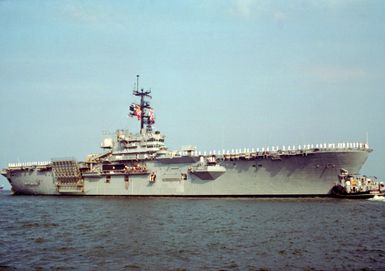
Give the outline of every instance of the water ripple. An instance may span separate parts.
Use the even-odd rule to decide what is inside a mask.
[[[281,270],[286,269],[309,270],[381,270],[385,268],[385,253],[383,229],[385,206],[382,201],[360,201],[325,199],[186,199],[163,198],[154,199],[111,197],[38,197],[10,196],[3,193],[0,197],[1,210],[0,223],[0,270],[58,269],[73,270]]]

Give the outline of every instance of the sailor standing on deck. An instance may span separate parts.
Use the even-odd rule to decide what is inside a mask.
[[[362,190],[362,183],[361,178],[358,178],[357,181],[357,191],[361,192]]]
[[[349,179],[347,180],[346,180],[345,184],[345,188],[347,193],[350,193],[351,189],[351,183]]]

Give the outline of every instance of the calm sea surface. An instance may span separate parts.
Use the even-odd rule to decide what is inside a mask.
[[[196,199],[162,198],[84,197],[14,196],[4,191],[0,193],[0,270],[197,270],[385,270],[385,200],[341,200],[320,198],[302,199]]]

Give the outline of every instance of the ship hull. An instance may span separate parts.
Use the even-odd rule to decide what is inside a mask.
[[[298,196],[324,196],[329,194],[330,190],[336,182],[338,173],[341,168],[358,173],[368,156],[369,150],[346,150],[342,151],[316,152],[276,157],[256,157],[252,159],[224,159],[218,163],[225,169],[224,173],[214,179],[203,179],[191,173],[191,162],[182,160],[147,160],[148,169],[157,177],[153,181],[148,174],[127,174],[123,173],[85,174],[81,175],[81,187],[65,189],[57,185],[57,181],[51,169],[41,172],[34,168],[13,170],[8,170],[6,176],[10,183],[15,194],[48,195],[76,195],[147,196],[208,197],[212,196],[225,197],[248,197],[259,196],[263,197]]]

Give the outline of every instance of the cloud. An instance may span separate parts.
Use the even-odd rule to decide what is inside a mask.
[[[127,19],[127,17],[122,17],[120,9],[112,4],[107,4],[97,3],[97,2],[93,4],[85,1],[86,2],[78,2],[72,3],[72,2],[61,7],[62,14],[68,19],[73,22],[89,26],[89,27],[106,28],[111,27],[111,26],[119,29],[123,29]]]
[[[87,7],[79,3],[77,4],[69,4],[64,7],[64,10],[65,14],[74,19],[80,21],[89,23],[91,22],[92,23],[97,21],[103,19],[103,15],[96,12],[94,8],[92,8],[92,6]]]
[[[349,5],[358,1],[350,0],[311,0],[307,3],[309,3],[315,8],[321,8],[338,9],[343,8],[347,5]]]
[[[316,66],[307,67],[305,71],[306,74],[315,79],[324,83],[332,83],[351,82],[363,79],[368,77],[369,75],[367,71],[360,67],[332,66],[334,65],[318,65]]]
[[[289,15],[298,16],[298,13],[309,12],[320,10],[324,10],[330,12],[344,11],[345,8],[357,2],[353,0],[295,0],[279,2],[280,1],[264,0],[266,1],[258,0],[233,0],[230,5],[230,14],[243,18],[272,18],[275,22],[281,23],[288,19]]]
[[[287,15],[281,11],[275,11],[273,14],[273,18],[277,21],[284,21],[287,17]]]
[[[234,0],[230,8],[231,14],[235,15],[235,16],[243,18],[269,18],[280,24],[282,24],[288,17],[287,13],[282,10],[285,9],[285,6],[280,6],[275,4],[275,2],[271,1],[244,0]]]
[[[247,18],[251,16],[254,12],[256,8],[256,1],[252,0],[235,0],[232,5],[231,10],[234,15]]]

